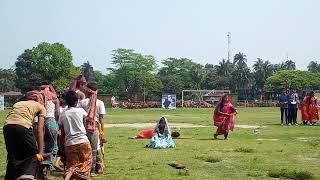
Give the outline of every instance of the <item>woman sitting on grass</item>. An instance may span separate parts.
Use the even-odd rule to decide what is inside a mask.
[[[175,146],[175,144],[171,136],[171,132],[169,127],[167,119],[165,117],[161,117],[154,129],[154,132],[149,145],[146,146],[154,149],[161,148],[174,148]]]
[[[214,125],[218,127],[215,134],[214,135],[214,139],[217,139],[217,136],[223,134],[225,140],[228,138],[229,130],[233,131],[234,126],[235,122],[235,117],[237,113],[236,109],[234,107],[230,101],[229,102],[228,95],[226,94],[224,94],[220,99],[215,108],[214,113],[213,120],[214,118]]]

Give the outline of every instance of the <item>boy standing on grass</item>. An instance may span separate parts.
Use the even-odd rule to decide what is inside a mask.
[[[81,108],[76,108],[78,101],[78,97],[75,91],[69,91],[66,95],[66,102],[69,108],[62,112],[59,119],[59,124],[62,132],[60,137],[65,139],[66,168],[65,176],[65,180],[74,179],[90,179],[90,174],[92,163],[92,151],[90,143],[86,134],[86,130],[83,122],[87,115],[87,113]]]
[[[285,125],[286,124],[287,126],[288,122],[288,101],[287,97],[286,92],[287,91],[283,90],[282,93],[279,98],[279,102],[281,115],[281,125]]]
[[[80,107],[84,109],[88,114],[94,109],[94,116],[93,118],[94,122],[94,126],[92,131],[87,131],[87,135],[90,141],[92,147],[93,161],[91,172],[91,176],[95,176],[95,172],[97,167],[97,160],[99,143],[105,143],[106,141],[104,137],[104,133],[103,120],[105,112],[105,108],[104,103],[100,100],[96,98],[97,94],[97,83],[93,82],[87,84],[86,93],[86,97],[89,97],[82,100],[78,103],[78,107]],[[101,174],[103,166],[100,161],[98,165],[100,169],[96,170]],[[86,121],[90,120],[88,116]],[[101,158],[102,157],[98,158],[101,162]],[[101,155],[101,150],[99,155]]]
[[[292,91],[288,94],[288,121],[289,125],[298,125],[297,122],[297,113],[299,101],[299,97],[294,88],[289,89]]]

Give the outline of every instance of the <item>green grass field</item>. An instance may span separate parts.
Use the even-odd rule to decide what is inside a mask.
[[[260,130],[260,134],[255,134],[253,129],[246,129],[236,128],[230,135],[230,140],[212,140],[213,131],[211,109],[179,109],[173,110],[151,109],[133,110],[111,109],[107,109],[107,114],[105,118],[105,123],[155,123],[161,115],[165,115],[171,123],[188,123],[212,126],[208,128],[181,129],[180,132],[183,136],[192,136],[192,139],[181,140],[181,139],[175,140],[177,147],[174,149],[159,149],[159,150],[143,148],[150,141],[146,140],[131,140],[127,138],[133,136],[141,129],[125,128],[109,128],[105,130],[108,141],[105,147],[106,152],[105,161],[106,168],[105,173],[100,179],[137,179],[141,180],[146,179],[272,179],[275,177],[294,179],[305,179],[311,176],[315,179],[320,179],[320,126],[280,126],[278,118],[279,114],[278,108],[240,108],[237,120],[237,124],[248,125],[256,125],[267,126]],[[2,133],[1,132],[0,145],[0,162],[0,175],[2,178],[5,173],[6,160],[6,152]],[[179,161],[189,169],[188,173],[174,169],[167,164],[174,161]],[[8,111],[0,112],[0,117],[2,124]],[[256,140],[259,139],[279,139],[275,141],[269,140]],[[61,179],[61,174],[56,174],[57,179]]]

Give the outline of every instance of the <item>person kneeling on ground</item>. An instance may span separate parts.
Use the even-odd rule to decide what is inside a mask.
[[[159,121],[156,126],[155,126],[153,135],[150,141],[150,144],[147,145],[147,147],[156,149],[159,148],[172,148],[176,147],[176,146],[171,136],[171,132],[169,127],[167,119],[165,117],[161,117]]]
[[[75,91],[69,91],[66,96],[66,102],[68,106],[68,109],[61,113],[59,120],[61,131],[63,131],[61,138],[65,138],[66,167],[65,180],[74,179],[90,179],[90,175],[92,163],[92,151],[90,143],[86,134],[86,130],[83,122],[87,115],[87,112],[81,108],[76,108],[78,101],[78,97]]]

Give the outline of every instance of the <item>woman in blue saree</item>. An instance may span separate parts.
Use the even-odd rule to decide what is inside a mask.
[[[158,149],[161,148],[172,148],[176,147],[174,142],[171,136],[171,132],[169,127],[167,119],[165,117],[161,117],[154,129],[154,133],[152,137],[149,145],[146,145],[150,148]]]

